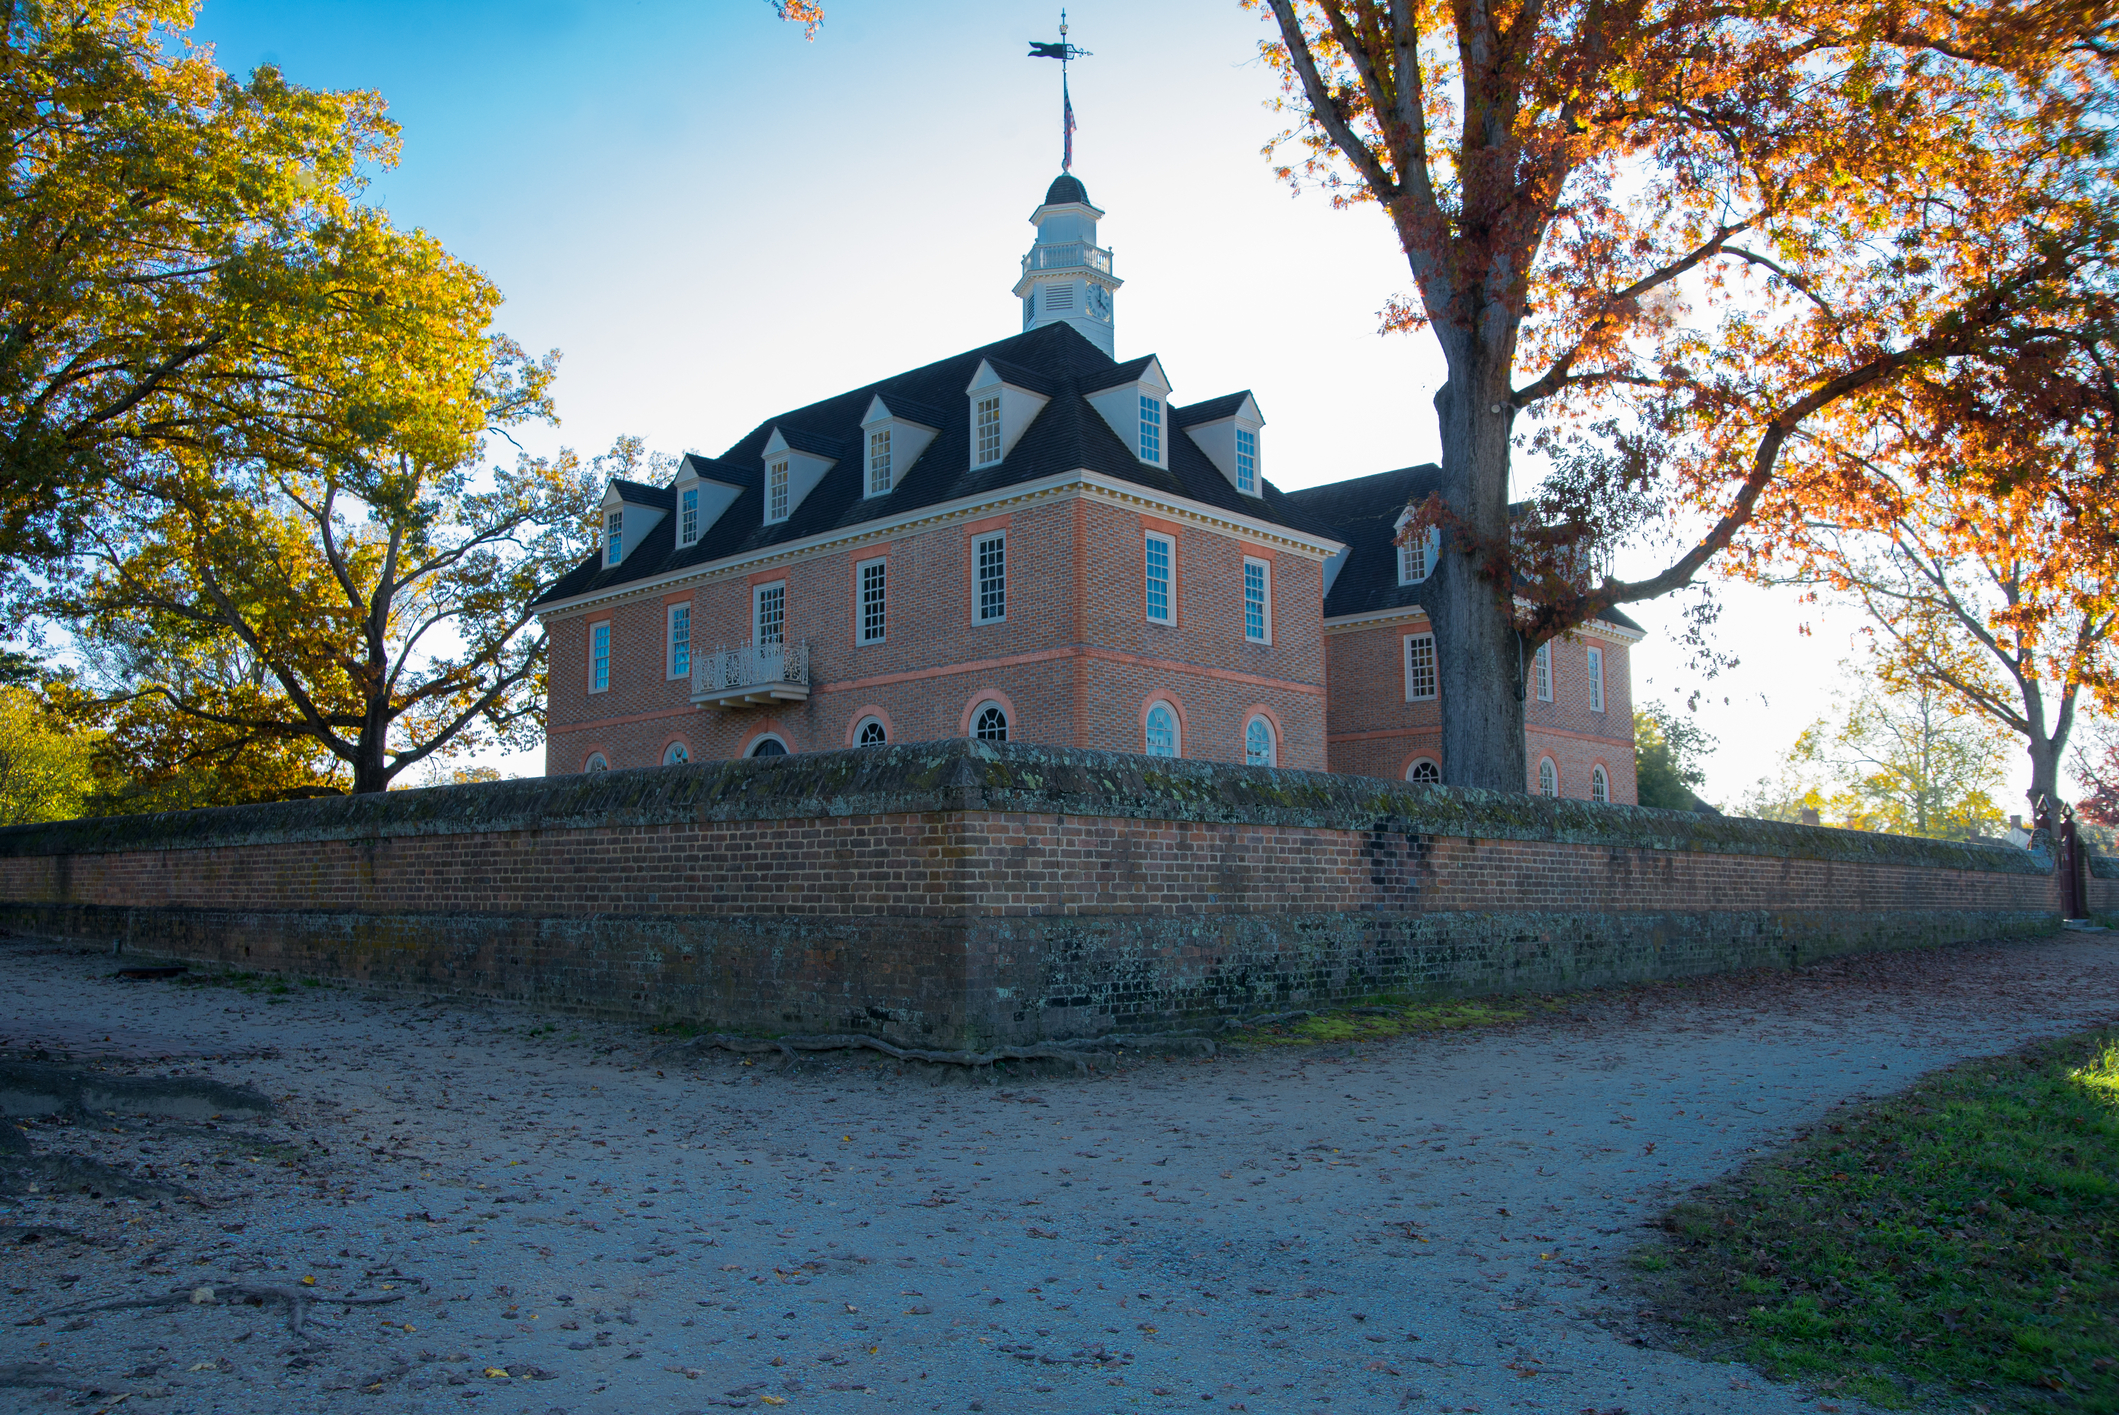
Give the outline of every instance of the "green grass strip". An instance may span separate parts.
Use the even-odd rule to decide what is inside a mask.
[[[1673,1209],[1665,1218],[1669,1239],[1634,1255],[1651,1295],[1705,1353],[1743,1359],[1770,1376],[1817,1383],[1896,1408],[1949,1393],[1963,1409],[2119,1412],[2119,1028],[2107,1028],[1940,1070],[1897,1096],[1835,1110],[1827,1123]]]

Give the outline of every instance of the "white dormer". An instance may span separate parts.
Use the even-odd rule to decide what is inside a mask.
[[[787,520],[806,496],[838,460],[792,448],[779,428],[775,427],[764,449],[764,523],[771,524]]]
[[[1170,437],[1175,433],[1170,424],[1169,394],[1171,388],[1158,360],[1151,356],[1134,380],[1090,393],[1087,399],[1138,460],[1154,467],[1170,467]]]
[[[966,391],[969,399],[970,467],[975,470],[1000,463],[1050,398],[1007,381],[988,361],[982,360]]]
[[[1397,570],[1396,583],[1402,587],[1423,583],[1435,570],[1441,546],[1440,527],[1430,527],[1424,539],[1408,545],[1398,543],[1398,537],[1412,518],[1412,512],[1409,508],[1400,514],[1394,524],[1393,547]]]
[[[602,526],[602,565],[607,568],[619,565],[639,545],[667,513],[663,508],[628,499],[621,483],[615,478],[608,486],[601,502]]]
[[[698,460],[688,456],[684,460],[673,486],[676,519],[675,536],[677,548],[682,549],[694,545],[706,534],[741,493],[742,485],[700,476]]]
[[[1250,394],[1245,393],[1237,407],[1226,416],[1186,426],[1186,433],[1239,493],[1248,496],[1263,496],[1263,478],[1260,436],[1264,420]]]
[[[904,409],[894,413],[881,395],[874,396],[861,422],[861,461],[863,497],[876,497],[889,494],[899,484],[940,429],[903,415]],[[922,417],[932,417],[922,410]]]

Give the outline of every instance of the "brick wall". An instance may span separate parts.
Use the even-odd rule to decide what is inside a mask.
[[[896,743],[965,735],[973,706],[988,698],[1005,705],[1014,741],[1121,751],[1143,750],[1143,717],[1150,699],[1165,696],[1183,721],[1182,755],[1200,760],[1242,762],[1249,718],[1261,714],[1275,725],[1278,765],[1323,769],[1321,562],[1197,526],[1179,526],[1083,496],[1069,496],[715,580],[676,596],[653,596],[554,619],[546,770],[553,775],[580,772],[593,752],[616,768],[658,765],[674,740],[696,761],[740,758],[768,731],[795,753],[846,747],[858,722],[874,715]],[[667,599],[690,602],[693,652],[750,641],[753,587],[785,581],[788,636],[809,643],[812,693],[806,702],[731,710],[694,707],[688,682],[667,677]],[[1007,537],[1007,614],[1000,622],[978,622],[973,612],[972,541],[999,531]],[[1144,536],[1152,527],[1178,542],[1172,624],[1149,623],[1143,610]],[[889,618],[883,643],[856,640],[856,566],[879,557],[888,561]],[[1245,640],[1241,565],[1247,556],[1269,564],[1274,633],[1265,645]],[[604,693],[589,692],[589,633],[605,620],[612,624],[611,682]]]
[[[1439,995],[1578,987],[2052,928],[2054,881],[2046,854],[1474,792],[1408,788],[1346,776],[957,741],[0,831],[0,927],[90,944],[269,970],[510,997],[548,1006],[770,1030],[864,1029],[951,1042],[1088,1033],[1387,993]]]

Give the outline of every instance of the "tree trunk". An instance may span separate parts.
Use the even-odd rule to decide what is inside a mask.
[[[1512,606],[1498,595],[1477,548],[1447,534],[1434,576],[1439,583],[1426,604],[1435,627],[1444,778],[1450,785],[1516,793],[1529,790],[1525,734],[1525,648],[1515,626]],[[1435,398],[1442,446],[1443,495],[1455,516],[1487,546],[1506,545],[1512,413],[1508,400],[1508,360],[1488,355],[1475,335],[1462,341],[1450,361],[1450,378]]]
[[[387,791],[393,774],[388,767],[386,754],[388,721],[371,714],[364,727],[358,742],[359,758],[353,763],[354,771],[353,795]]]

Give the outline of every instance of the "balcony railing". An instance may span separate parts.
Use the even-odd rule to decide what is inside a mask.
[[[1108,274],[1112,268],[1112,252],[1108,249],[1078,242],[1052,245],[1034,245],[1023,258],[1023,271],[1043,270],[1084,267]]]
[[[719,648],[694,660],[692,678],[692,702],[704,706],[728,709],[779,702],[800,702],[810,696],[807,641],[795,643],[750,644],[733,649]]]

